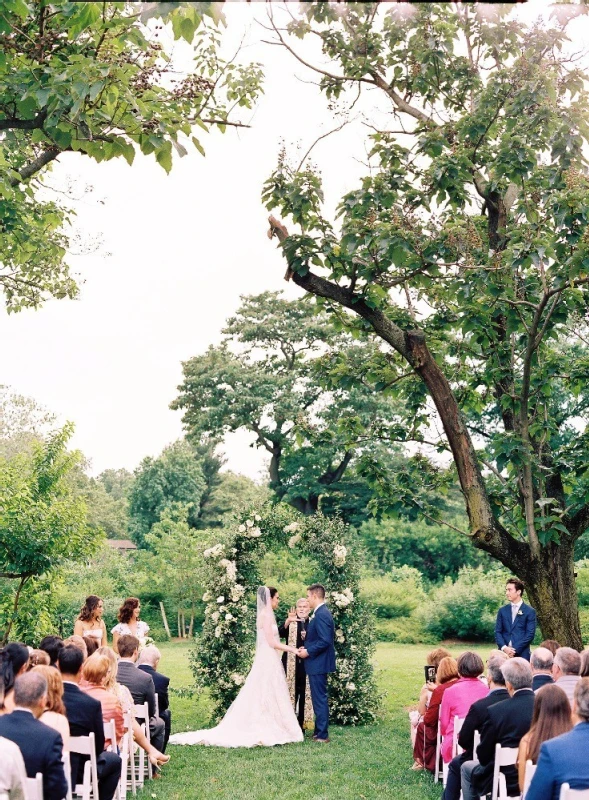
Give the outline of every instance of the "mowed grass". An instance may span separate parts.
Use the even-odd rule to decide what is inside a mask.
[[[441,785],[435,786],[429,773],[411,771],[412,759],[407,711],[416,702],[423,679],[423,672],[428,646],[380,644],[376,652],[375,667],[380,689],[384,692],[379,721],[373,725],[354,728],[331,726],[330,731],[331,744],[319,745],[308,739],[303,743],[279,747],[228,750],[201,746],[170,746],[171,761],[163,770],[161,780],[148,782],[137,798],[217,800],[339,800],[433,800],[441,796]],[[172,697],[173,732],[198,729],[209,726],[210,706],[205,695],[191,698]],[[192,677],[188,662],[189,643],[180,642],[159,645],[162,652],[161,670],[171,678],[171,685],[176,688],[192,686]],[[485,660],[492,646],[475,648]],[[449,648],[455,655],[467,648],[463,645]]]

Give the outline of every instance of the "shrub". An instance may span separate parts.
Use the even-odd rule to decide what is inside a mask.
[[[498,609],[504,601],[504,589],[505,573],[500,567],[493,570],[467,567],[460,570],[458,578],[454,584],[448,577],[443,584],[432,591],[429,601],[422,606],[418,613],[426,631],[438,639],[453,638],[477,640],[493,640],[495,622]]]
[[[385,576],[368,576],[363,578],[361,582],[361,596],[376,616],[383,619],[393,619],[410,616],[420,603],[425,600],[425,594],[423,589],[421,575],[416,569],[407,566],[394,568]]]
[[[405,644],[434,643],[436,640],[432,634],[425,631],[420,619],[414,616],[409,617],[392,619],[378,619],[375,625],[376,635],[377,640],[381,642],[393,642]]]
[[[585,559],[576,563],[577,580],[576,581],[578,596],[578,603],[580,607],[585,607],[589,606],[589,559]]]

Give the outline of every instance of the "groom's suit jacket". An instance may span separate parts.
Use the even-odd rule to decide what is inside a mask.
[[[529,661],[530,657],[530,645],[534,638],[536,629],[536,611],[530,606],[523,602],[518,613],[512,623],[512,609],[511,604],[504,605],[499,610],[497,617],[495,629],[495,639],[499,649],[511,642],[511,646],[516,650],[516,656],[521,657]]]
[[[333,619],[328,607],[324,603],[315,612],[310,621],[304,646],[308,653],[308,657],[304,661],[307,675],[325,674],[336,670],[335,656],[334,637],[335,632]]]

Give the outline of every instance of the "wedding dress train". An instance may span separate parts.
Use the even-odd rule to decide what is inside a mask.
[[[182,745],[209,745],[229,748],[278,745],[303,741],[303,735],[292,706],[279,651],[272,646],[271,642],[279,642],[278,630],[271,607],[269,593],[266,587],[258,589],[258,609],[256,651],[252,667],[241,690],[217,727],[172,735],[168,743]]]

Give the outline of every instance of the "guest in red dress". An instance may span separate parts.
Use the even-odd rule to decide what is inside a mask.
[[[424,715],[423,721],[418,724],[413,754],[414,758],[414,769],[425,768],[434,773],[435,767],[435,754],[440,708],[444,692],[458,681],[459,677],[456,658],[448,656],[441,659],[436,675],[436,687],[432,693],[427,710]]]

